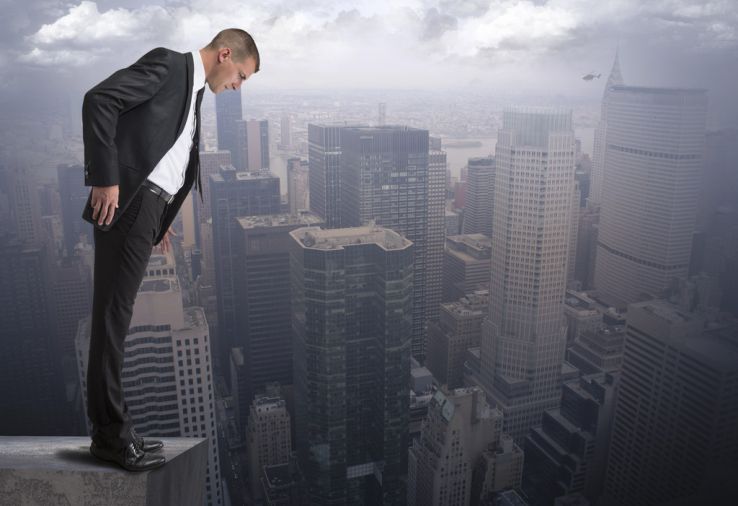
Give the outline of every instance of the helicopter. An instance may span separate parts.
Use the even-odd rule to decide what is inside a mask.
[[[595,79],[597,79],[601,77],[601,74],[595,74],[594,71],[583,76],[582,79],[586,81],[591,81]]]

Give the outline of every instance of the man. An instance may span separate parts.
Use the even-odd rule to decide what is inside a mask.
[[[93,303],[87,381],[87,407],[92,426],[91,453],[97,458],[113,462],[130,471],[143,471],[164,465],[165,457],[152,453],[164,446],[161,441],[144,439],[135,433],[123,395],[121,380],[125,338],[128,331],[135,299],[154,245],[160,245],[165,252],[170,249],[170,226],[194,182],[202,197],[199,170],[200,105],[206,83],[213,93],[240,89],[241,84],[259,69],[259,53],[251,36],[242,29],[222,30],[205,48],[184,54],[162,48],[152,50],[128,68],[119,70],[87,92],[83,104],[84,173],[86,186],[92,187],[83,217],[94,224],[95,258]]]

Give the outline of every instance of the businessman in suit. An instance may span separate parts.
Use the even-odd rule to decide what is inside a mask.
[[[163,48],[153,49],[129,67],[119,70],[87,92],[83,103],[84,181],[92,189],[82,217],[94,224],[95,255],[93,303],[87,381],[87,413],[92,424],[90,452],[99,459],[115,462],[128,471],[143,471],[163,465],[166,458],[155,452],[163,446],[161,441],[141,438],[135,431],[123,395],[121,379],[125,340],[131,319],[134,302],[153,248],[157,244],[166,252],[170,247],[171,224],[194,183],[202,198],[199,164],[200,106],[206,83],[213,93],[240,89],[242,83],[259,69],[259,53],[251,36],[242,29],[222,30],[205,48],[186,54]]]

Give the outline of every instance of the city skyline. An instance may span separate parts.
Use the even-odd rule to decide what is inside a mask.
[[[175,221],[172,251],[153,250],[138,296],[126,340],[123,386],[138,432],[145,437],[209,437],[206,504],[461,506],[579,504],[605,506],[657,506],[670,499],[716,504],[722,493],[738,494],[726,478],[738,468],[738,93],[726,87],[738,81],[738,5],[728,0],[661,0],[648,6],[625,0],[592,4],[583,0],[363,1],[214,3],[209,0],[74,0],[68,4],[32,1],[0,21],[7,43],[0,51],[0,191],[0,412],[0,436],[83,436],[89,433],[85,396],[94,253],[93,228],[80,218],[89,190],[82,177],[81,94],[93,84],[157,44],[188,52],[206,43],[219,22],[252,30],[263,57],[263,68],[238,93],[204,94],[200,146],[203,201],[196,192],[187,197]]]

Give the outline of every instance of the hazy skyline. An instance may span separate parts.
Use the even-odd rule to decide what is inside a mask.
[[[588,1],[582,0],[478,0],[459,2],[444,0],[351,1],[237,1],[191,0],[178,1],[110,0],[68,2],[41,0],[19,3],[2,0],[4,13],[0,23],[0,93],[6,103],[27,92],[68,93],[86,90],[118,68],[129,65],[147,50],[160,45],[185,52],[203,47],[219,29],[237,25],[253,34],[262,55],[262,71],[248,82],[245,93],[283,89],[384,89],[471,90],[498,93],[533,94],[597,99],[602,94],[603,81],[584,82],[580,77],[591,72],[607,74],[618,44],[627,84],[709,88],[716,101],[734,97],[733,84],[738,76],[738,5],[730,0],[660,0],[643,3],[633,0]]]

